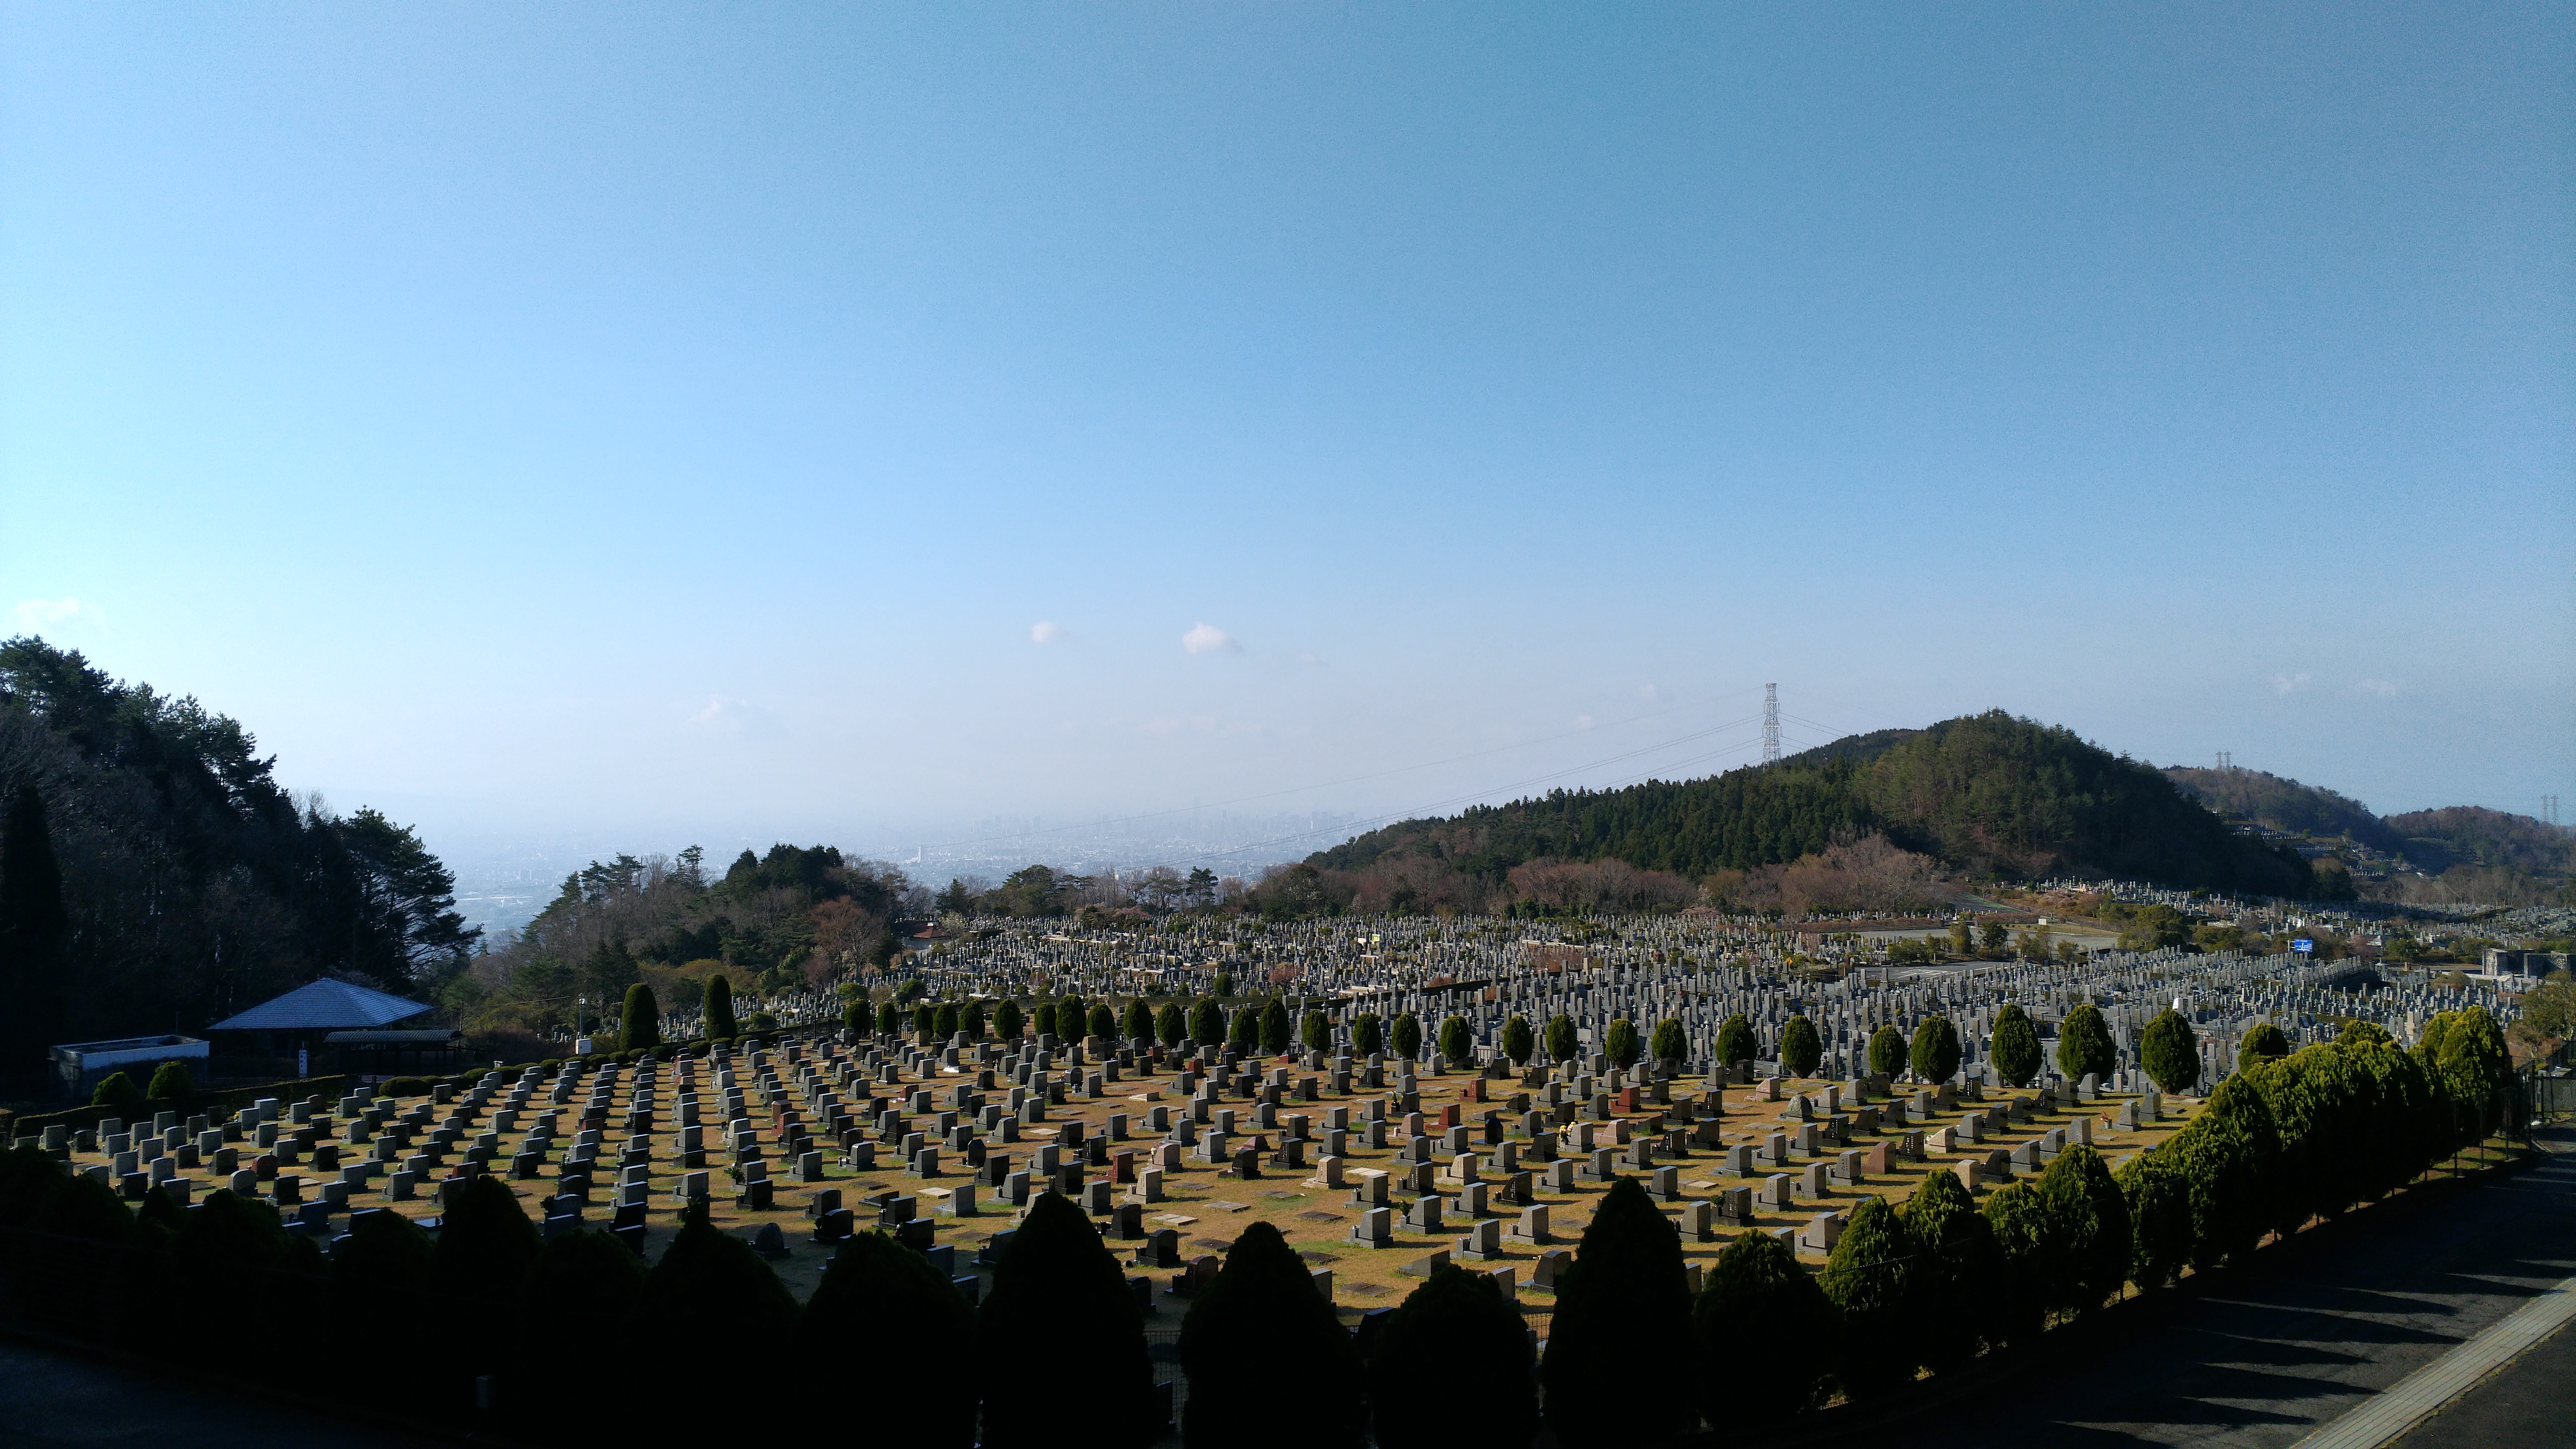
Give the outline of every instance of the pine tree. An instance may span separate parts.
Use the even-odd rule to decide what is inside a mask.
[[[1081,1406],[1085,1443],[1123,1449],[1148,1443],[1160,1430],[1140,1310],[1119,1265],[1086,1216],[1058,1193],[1037,1197],[997,1268],[979,1314],[978,1342],[984,1363],[1011,1365],[1010,1390],[985,1399],[982,1443],[989,1449],[1053,1449],[1064,1442],[1066,1406]],[[1066,1324],[1081,1324],[1082,1332],[1067,1334]]]
[[[799,1316],[788,1347],[794,1382],[832,1385],[830,1395],[791,1395],[790,1438],[822,1439],[847,1432],[854,1407],[862,1410],[870,1438],[878,1442],[938,1449],[969,1449],[974,1440],[975,1406],[984,1377],[971,1357],[957,1352],[920,1356],[889,1352],[894,1343],[916,1341],[963,1345],[974,1341],[975,1316],[951,1282],[920,1253],[872,1230],[843,1240]]]
[[[1606,1031],[1604,1045],[1605,1051],[1614,1065],[1624,1069],[1631,1067],[1642,1057],[1643,1047],[1635,1025],[1625,1017],[1613,1019]]]
[[[1897,1212],[1875,1194],[1860,1201],[1837,1240],[1818,1284],[1843,1317],[1837,1375],[1854,1398],[1883,1393],[1915,1378],[1915,1249]]]
[[[2117,1067],[2117,1050],[2104,1019],[2098,1009],[2089,1003],[2080,1003],[2069,1010],[2060,1027],[2057,1057],[2060,1070],[2070,1081],[2080,1082],[2088,1074],[2100,1081],[2106,1080]]]
[[[1872,1073],[1894,1080],[1906,1070],[1908,1062],[1907,1046],[1904,1034],[1892,1025],[1882,1025],[1873,1032],[1868,1041],[1867,1052],[1869,1067]]]
[[[652,1049],[660,1044],[660,1013],[655,995],[649,985],[639,982],[627,988],[621,1012],[619,1050],[624,1051]]]
[[[725,974],[711,974],[706,983],[703,1010],[705,1036],[710,1039],[729,1039],[739,1034],[739,1029],[734,1012],[731,986]]]
[[[1788,1020],[1782,1032],[1780,1048],[1782,1069],[1790,1077],[1803,1079],[1812,1077],[1822,1057],[1823,1049],[1821,1040],[1812,1022],[1803,1014],[1796,1014]]]
[[[1555,1316],[1541,1369],[1547,1422],[1567,1449],[1652,1442],[1693,1428],[1697,1411],[1685,1398],[1634,1393],[1632,1383],[1683,1384],[1691,1381],[1691,1311],[1678,1232],[1633,1179],[1621,1178],[1606,1192],[1557,1288]]]
[[[1359,1361],[1330,1304],[1314,1288],[1310,1269],[1270,1223],[1254,1222],[1235,1240],[1217,1277],[1190,1306],[1177,1345],[1190,1388],[1181,1426],[1185,1446],[1341,1446],[1358,1449],[1363,1417],[1356,1396],[1329,1396],[1312,1402],[1308,1414],[1281,1414],[1277,1398],[1279,1383],[1342,1384],[1357,1378]]]
[[[1815,1405],[1824,1364],[1830,1363],[1839,1320],[1814,1277],[1799,1265],[1792,1249],[1767,1232],[1747,1228],[1716,1258],[1694,1311],[1694,1340],[1703,1364],[1697,1378],[1700,1408],[1713,1428],[1738,1432],[1776,1423]]]
[[[1754,1060],[1758,1054],[1758,1042],[1747,1018],[1741,1012],[1729,1016],[1720,1026],[1717,1047],[1719,1060],[1726,1065],[1733,1066]]]
[[[1548,1056],[1556,1063],[1561,1064],[1571,1061],[1577,1053],[1579,1042],[1577,1030],[1569,1016],[1562,1012],[1551,1017],[1546,1029],[1545,1045]]]
[[[2007,1002],[1998,1012],[1990,1041],[1991,1059],[1998,1075],[2008,1084],[2017,1088],[2026,1086],[2039,1072],[2044,1056],[2035,1027],[2019,1004]]]
[[[1505,1056],[1516,1065],[1525,1067],[1536,1048],[1535,1034],[1527,1017],[1516,1013],[1509,1017],[1503,1029],[1501,1043]]]
[[[1366,1370],[1375,1441],[1383,1449],[1453,1449],[1460,1445],[1525,1446],[1538,1434],[1539,1414],[1531,1346],[1525,1322],[1492,1281],[1451,1265],[1437,1269],[1388,1316]],[[1461,1396],[1452,1390],[1458,1384],[1474,1384],[1477,1392]]]
[[[1909,1062],[1916,1079],[1924,1084],[1935,1085],[1946,1082],[1957,1072],[1962,1055],[1959,1037],[1953,1024],[1945,1017],[1936,1015],[1928,1018],[1917,1027],[1911,1042]]]
[[[2196,1035],[2188,1022],[2170,1007],[2150,1021],[2141,1036],[2141,1063],[2150,1077],[2167,1093],[2178,1094],[2186,1093],[2199,1082],[2200,1062]]]

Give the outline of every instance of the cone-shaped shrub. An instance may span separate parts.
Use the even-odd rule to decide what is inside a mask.
[[[1286,1052],[1292,1040],[1292,1022],[1284,1000],[1274,994],[1264,1005],[1261,1012],[1260,1039],[1263,1049],[1270,1054],[1275,1055]]]
[[[35,1256],[40,1269],[25,1275],[25,1301],[37,1320],[54,1332],[85,1341],[105,1341],[112,1328],[125,1257],[138,1239],[134,1215],[105,1183],[83,1174],[69,1179],[52,1193],[33,1224],[35,1231],[49,1239]]]
[[[1222,1009],[1213,997],[1202,997],[1193,1002],[1188,1014],[1188,1027],[1187,1038],[1203,1046],[1213,1046],[1223,1040],[1225,1023]]]
[[[2043,1329],[2046,1311],[2059,1291],[2055,1276],[2058,1258],[2051,1235],[2047,1206],[2031,1186],[2016,1181],[1991,1192],[1984,1207],[2001,1263],[1988,1332],[1991,1341],[2004,1344],[2025,1342]]]
[[[59,1163],[35,1146],[0,1149],[0,1228],[27,1228],[67,1178]]]
[[[901,1031],[901,1012],[896,1003],[889,999],[878,1006],[874,1023],[876,1031],[882,1035],[893,1035]]]
[[[1908,1061],[1906,1040],[1902,1032],[1892,1025],[1882,1025],[1873,1032],[1867,1043],[1867,1057],[1870,1071],[1893,1080],[1904,1073]]]
[[[1633,1066],[1643,1055],[1643,1046],[1634,1023],[1626,1018],[1622,1017],[1612,1020],[1605,1034],[1604,1051],[1614,1065],[1624,1069]]]
[[[734,1011],[730,982],[724,974],[711,974],[706,983],[703,1006],[704,1034],[709,1039],[734,1037],[740,1033]]]
[[[1856,1398],[1882,1393],[1913,1381],[1917,1365],[1914,1247],[1898,1214],[1879,1196],[1870,1196],[1855,1207],[1819,1278],[1819,1284],[1844,1320],[1835,1369],[1847,1392]]]
[[[2241,1067],[2249,1068],[2261,1059],[2278,1059],[2289,1055],[2290,1047],[2286,1034],[2273,1022],[2259,1021],[2245,1031],[2239,1042],[2238,1051]]]
[[[1166,1048],[1176,1048],[1188,1035],[1187,1014],[1178,1002],[1167,1002],[1157,1012],[1155,1022],[1155,1035]]]
[[[1915,1289],[1925,1362],[1937,1369],[1953,1366],[1972,1356],[1994,1311],[1993,1297],[2002,1268],[1990,1225],[1954,1174],[1935,1170],[1918,1183],[1902,1214],[1909,1239],[1916,1248]]]
[[[1506,1022],[1502,1032],[1501,1045],[1505,1056],[1516,1065],[1526,1066],[1536,1048],[1535,1032],[1525,1015],[1513,1014]]]
[[[1550,1060],[1561,1064],[1572,1060],[1580,1047],[1577,1029],[1569,1016],[1561,1012],[1551,1017],[1545,1032],[1545,1047]]]
[[[1799,1265],[1792,1250],[1769,1233],[1747,1228],[1713,1262],[1705,1289],[1693,1310],[1695,1340],[1703,1366],[1696,1380],[1702,1409],[1712,1426],[1731,1431],[1771,1424],[1814,1406],[1824,1366],[1831,1361],[1838,1318],[1813,1276]]]
[[[2114,1173],[2132,1226],[2127,1276],[2143,1290],[2160,1289],[2173,1281],[2192,1256],[2190,1185],[2169,1166],[2166,1152],[2149,1152],[2133,1156]]]
[[[1658,1062],[1677,1063],[1688,1054],[1687,1040],[1683,1028],[1677,1019],[1668,1017],[1660,1021],[1653,1031],[1649,1048],[1652,1055]]]
[[[648,1271],[633,1250],[604,1230],[563,1231],[543,1244],[523,1282],[515,1320],[519,1355],[511,1398],[514,1412],[553,1429],[558,1438],[569,1439],[602,1432],[650,1433],[650,1405],[668,1402],[667,1364],[616,1334],[566,1329],[569,1324],[627,1324],[641,1298]],[[570,1395],[545,1391],[553,1384],[578,1385],[583,1392]]]
[[[1382,1019],[1374,1012],[1364,1011],[1353,1017],[1350,1029],[1351,1044],[1354,1055],[1362,1058],[1384,1051],[1384,1035]]]
[[[873,1441],[932,1449],[967,1449],[974,1441],[976,1399],[985,1376],[971,1357],[962,1353],[915,1355],[893,1351],[903,1343],[971,1344],[975,1317],[955,1288],[923,1255],[880,1232],[865,1232],[844,1240],[799,1316],[791,1350],[800,1383],[832,1385],[832,1393],[803,1400],[801,1429],[816,1439],[847,1430],[856,1412]]]
[[[987,1020],[984,1003],[980,999],[966,1001],[960,1009],[959,1029],[970,1042],[981,1042],[986,1030]]]
[[[145,1095],[154,1101],[182,1105],[193,1101],[197,1089],[190,1070],[184,1062],[176,1060],[161,1062],[153,1073]]]
[[[1605,1193],[1578,1246],[1574,1264],[1561,1276],[1541,1377],[1546,1390],[1545,1420],[1568,1449],[1655,1441],[1691,1430],[1698,1414],[1686,1396],[1636,1393],[1635,1384],[1688,1384],[1693,1369],[1690,1336],[1691,1308],[1678,1233],[1634,1179],[1621,1178]]]
[[[453,1198],[439,1228],[434,1257],[434,1283],[439,1295],[491,1307],[515,1304],[524,1278],[540,1247],[538,1232],[507,1183],[486,1173],[473,1178]]]
[[[2156,1151],[2173,1154],[2173,1168],[2189,1182],[2191,1191],[2193,1266],[2204,1269],[2251,1252],[2276,1219],[2278,1136],[2266,1102],[2251,1081],[2243,1073],[2225,1080],[2192,1122]]]
[[[1116,1014],[1106,1003],[1090,1006],[1085,1027],[1088,1035],[1105,1039],[1113,1038],[1117,1030]]]
[[[2039,1072],[2045,1057],[2035,1027],[2018,1003],[2007,1003],[1999,1009],[1991,1036],[1990,1050],[1994,1067],[2003,1081],[2016,1088],[2026,1086]]]
[[[172,1251],[177,1302],[233,1304],[244,1310],[232,1331],[204,1336],[199,1342],[211,1367],[236,1372],[256,1372],[274,1357],[274,1343],[266,1335],[290,1331],[291,1311],[278,1291],[278,1274],[287,1257],[287,1240],[277,1211],[265,1202],[217,1188],[189,1215]]]
[[[1383,1449],[1455,1449],[1462,1444],[1517,1449],[1531,1443],[1540,1425],[1532,1352],[1526,1323],[1490,1279],[1444,1265],[1405,1298],[1381,1329],[1367,1373],[1375,1441]],[[1474,1393],[1458,1395],[1458,1385],[1474,1385]]]
[[[1056,1020],[1057,1035],[1068,1040],[1080,1037],[1086,1032],[1088,1023],[1088,1005],[1077,993],[1069,993],[1058,1000]]]
[[[979,1315],[978,1336],[983,1363],[1009,1365],[1009,1385],[985,1401],[982,1444],[990,1449],[1053,1449],[1065,1442],[1067,1408],[1080,1406],[1084,1443],[1119,1449],[1147,1443],[1161,1431],[1141,1315],[1117,1261],[1083,1212],[1056,1193],[1037,1198],[997,1267]]]
[[[1418,1058],[1422,1048],[1422,1028],[1417,1016],[1410,1012],[1399,1015],[1394,1021],[1391,1036],[1394,1050],[1398,1056],[1405,1058]]]
[[[111,1109],[130,1122],[146,1110],[146,1097],[124,1071],[116,1071],[101,1080],[94,1092],[91,1105]]]
[[[2189,1023],[2170,1007],[2151,1020],[2140,1037],[2141,1062],[2148,1075],[2167,1093],[2181,1094],[2190,1091],[2199,1082],[2200,1062],[2196,1035]]]
[[[425,1390],[422,1378],[431,1365],[425,1353],[433,1324],[434,1244],[428,1234],[395,1211],[361,1211],[350,1216],[347,1236],[336,1248],[330,1265],[328,1299],[332,1324],[343,1333],[363,1333],[379,1367],[378,1373],[347,1377],[329,1386],[342,1397],[362,1401],[390,1393],[407,1401]]]
[[[940,1004],[925,999],[915,1006],[911,1023],[913,1032],[917,1037],[936,1038],[939,1034]],[[954,1008],[952,1003],[948,1009],[953,1013]]]
[[[850,1002],[843,1010],[842,1019],[845,1029],[857,1034],[865,1034],[873,1024],[873,1016],[864,1002]]]
[[[2071,1081],[2079,1082],[2088,1074],[2104,1080],[2117,1068],[2117,1049],[2099,1009],[2088,1003],[2080,1003],[2069,1010],[2060,1026],[2057,1059],[2060,1071]]]
[[[1130,1000],[1121,1018],[1119,1036],[1130,1040],[1142,1037],[1151,1037],[1154,1033],[1153,1012],[1142,997],[1135,997]]]
[[[1780,1046],[1780,1060],[1783,1071],[1789,1076],[1802,1079],[1812,1077],[1821,1059],[1823,1050],[1821,1040],[1812,1022],[1803,1013],[1791,1017],[1783,1029]]]
[[[1238,1008],[1232,1015],[1228,1023],[1226,1040],[1228,1045],[1240,1053],[1248,1054],[1258,1051],[1260,1040],[1260,1009],[1257,1005],[1247,1004]]]
[[[1731,1014],[1721,1025],[1717,1041],[1717,1052],[1720,1062],[1729,1066],[1752,1061],[1758,1054],[1758,1042],[1747,1018],[1741,1013]]]
[[[793,1330],[798,1306],[769,1265],[743,1241],[714,1227],[701,1204],[687,1211],[681,1228],[653,1267],[636,1299],[631,1338],[644,1343],[682,1343],[716,1325],[743,1343],[773,1344],[784,1341]]]
[[[1301,1044],[1311,1052],[1322,1052],[1330,1046],[1332,1033],[1331,1021],[1327,1014],[1319,1009],[1308,1009],[1300,1020],[1299,1036]]]
[[[2338,1034],[2336,1045],[2344,1047],[2364,1046],[2374,1044],[2392,1044],[2394,1038],[2380,1025],[2356,1017],[2345,1022]]]
[[[619,1050],[625,1051],[650,1049],[661,1044],[660,1013],[655,995],[648,985],[638,982],[627,989],[621,1011]]]
[[[1005,997],[996,1006],[993,1015],[994,1033],[1003,1042],[1015,1042],[1021,1038],[1027,1024],[1022,1010],[1015,998]]]
[[[1961,1058],[1961,1046],[1955,1027],[1946,1017],[1933,1016],[1920,1023],[1914,1034],[1909,1049],[1909,1064],[1918,1082],[1935,1085],[1946,1082],[1957,1072]]]
[[[1223,1449],[1236,1445],[1356,1449],[1361,1441],[1363,1406],[1355,1395],[1320,1395],[1297,1414],[1280,1412],[1279,1384],[1350,1384],[1360,1363],[1330,1304],[1314,1289],[1310,1270],[1271,1224],[1255,1221],[1235,1240],[1215,1281],[1191,1304],[1177,1344],[1190,1389],[1180,1430],[1189,1449]]]
[[[2051,1161],[2040,1177],[2036,1189],[2046,1205],[2060,1257],[2058,1280],[2062,1290],[2049,1306],[2061,1312],[2082,1313],[2098,1308],[2126,1282],[2134,1239],[2126,1201],[2106,1162],[2090,1145],[2071,1144]]]
[[[931,1028],[937,1040],[944,1042],[953,1038],[960,1031],[961,1011],[959,1004],[953,1001],[939,1003],[933,1014]]]
[[[1454,1014],[1444,1019],[1438,1035],[1438,1045],[1441,1056],[1452,1066],[1471,1063],[1474,1055],[1472,1031],[1465,1017]]]

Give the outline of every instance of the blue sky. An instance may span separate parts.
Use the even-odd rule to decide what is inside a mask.
[[[997,812],[1068,819],[1264,794],[1263,808],[1402,811],[1552,775],[1569,784],[1726,768],[1752,748],[1741,721],[1777,680],[1796,742],[2001,705],[2161,762],[2220,751],[2399,810],[2468,800],[2522,811],[2576,783],[2575,105],[2566,7],[613,7],[11,7],[0,69],[0,609],[102,664],[243,718],[288,778],[431,829],[935,841]]]

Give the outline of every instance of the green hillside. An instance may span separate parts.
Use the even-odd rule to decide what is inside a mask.
[[[1427,856],[1489,881],[1534,858],[1617,861],[1697,879],[1721,868],[1749,869],[1821,851],[1837,837],[1876,831],[1969,873],[2032,876],[2079,871],[2235,890],[2304,896],[2314,883],[2306,863],[2237,833],[2154,768],[2087,744],[2072,732],[1992,711],[1916,730],[1855,737],[1776,763],[1687,782],[1651,782],[1618,790],[1560,792],[1438,820],[1407,820],[1308,858],[1320,870],[1359,870],[1382,860]]]
[[[2187,794],[2221,815],[2234,815],[2284,833],[2325,837],[2349,836],[2354,842],[2394,854],[2405,853],[2404,837],[2360,802],[2333,791],[2254,769],[2213,769],[2173,766],[2163,772]]]

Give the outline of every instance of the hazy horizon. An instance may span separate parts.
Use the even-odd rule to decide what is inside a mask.
[[[1339,839],[1211,834],[1206,816],[1372,822],[1545,789],[1708,774],[1756,759],[1763,685],[1777,682],[1795,748],[2000,706],[2162,765],[2233,759],[2396,811],[2472,803],[2529,815],[2576,780],[2576,84],[2565,8],[1814,11],[907,7],[636,11],[462,5],[436,11],[21,9],[0,62],[0,610],[106,669],[240,719],[289,785],[406,820],[459,865],[792,840],[868,853],[1046,847],[1105,817],[1208,851],[1290,858]]]

